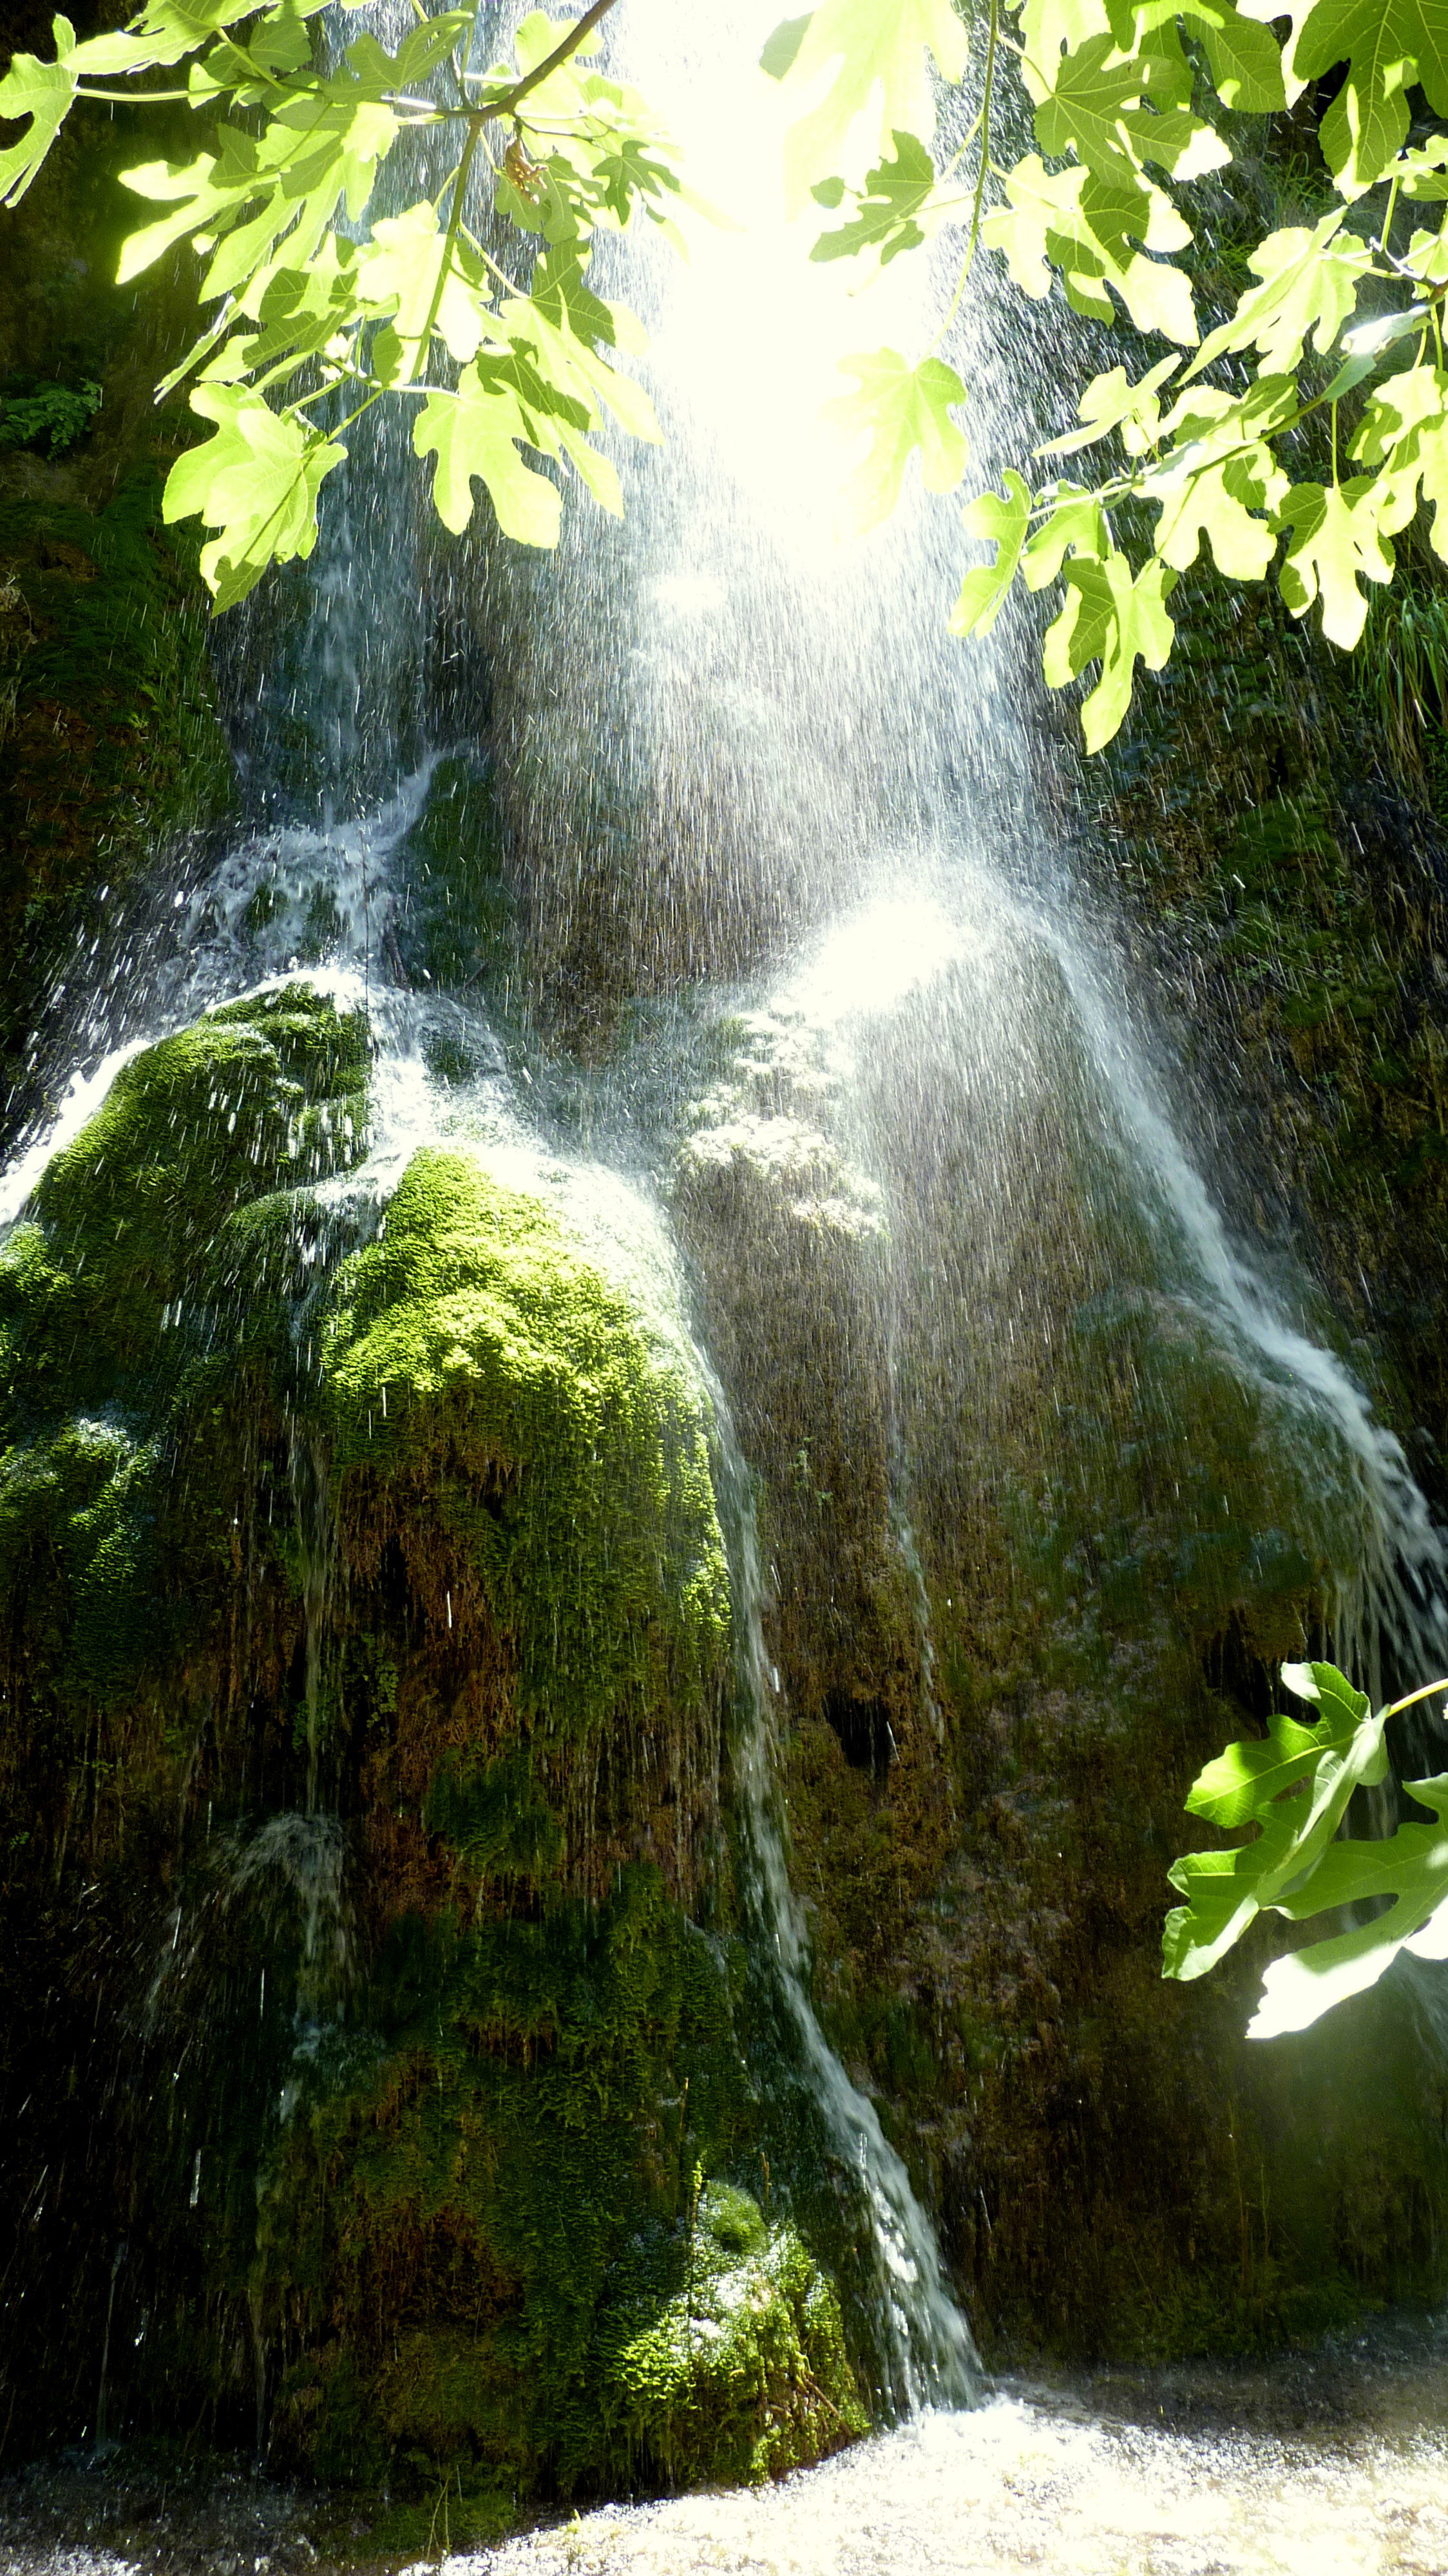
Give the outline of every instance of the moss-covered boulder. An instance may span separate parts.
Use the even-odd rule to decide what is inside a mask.
[[[368,1045],[365,1030],[304,989],[230,1006],[125,1064],[98,1114],[50,1164],[0,1259],[0,1578],[7,1597],[8,1763],[43,1730],[50,1752],[93,1738],[92,1758],[125,1794],[110,1733],[141,1722],[140,1694],[160,1692],[173,1730],[194,1690],[214,1690],[218,1624],[228,1621],[244,1509],[253,1517],[260,1452],[280,1438],[293,1356],[289,1328],[327,1222],[311,1188],[358,1158],[365,1133]],[[36,1797],[44,1814],[64,1789],[54,1762]],[[185,1655],[189,1685],[171,1668]]]
[[[719,2474],[757,2482],[817,2457],[869,2429],[846,2353],[839,2300],[791,2226],[767,2223],[755,2198],[734,2186],[699,2187],[697,2174],[687,2219],[666,2233],[655,2232],[629,2249],[597,2337],[595,2403],[646,2479],[681,2485]]]
[[[334,2072],[285,2142],[267,2186],[250,2296],[294,2357],[282,2382],[275,2441],[325,2474],[355,2479],[442,2463],[469,2489],[681,2484],[762,2475],[834,2448],[864,2426],[835,2296],[789,2225],[768,2229],[746,2193],[699,2182],[704,2159],[736,2160],[749,2131],[728,1966],[671,1902],[656,1869],[628,1869],[600,1910],[554,1899],[505,1920],[401,1924],[376,1963],[368,2019],[388,2036],[384,2060]]]
[[[544,1171],[530,1187],[469,1152],[419,1152],[383,1205],[365,1175],[368,1035],[302,986],[224,1008],[126,1064],[88,1127],[52,1161],[0,1260],[0,1826],[9,1983],[0,2050],[22,2117],[1,2146],[10,2212],[25,2211],[4,2367],[42,2351],[6,2389],[29,2441],[79,2430],[108,2314],[108,2421],[177,2424],[203,2395],[215,2426],[321,2475],[424,2493],[444,2475],[477,2497],[759,2473],[829,2449],[863,2424],[834,2295],[794,2232],[706,2178],[760,2172],[761,2108],[745,2066],[720,1787],[731,1664],[729,1583],[710,1466],[710,1407],[679,1318],[584,1240]]]
[[[349,1563],[372,1566],[400,1530],[414,1602],[458,1631],[481,1621],[517,1655],[516,1718],[546,1749],[616,1769],[627,1760],[647,1768],[685,1838],[706,1829],[729,1633],[728,1579],[711,1482],[704,1402],[679,1353],[575,1245],[544,1200],[501,1184],[469,1157],[424,1151],[413,1160],[387,1209],[382,1236],[343,1265],[330,1298],[320,1349],[334,1481]]]

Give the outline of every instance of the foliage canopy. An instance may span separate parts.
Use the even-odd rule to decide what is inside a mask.
[[[879,266],[956,236],[960,276],[946,321],[929,346],[849,355],[835,416],[860,447],[845,516],[860,531],[890,515],[917,454],[929,491],[958,493],[968,470],[963,381],[938,351],[978,253],[994,255],[1018,293],[1040,302],[1058,282],[1075,313],[1167,345],[1138,375],[1117,364],[1081,387],[1076,427],[964,506],[965,531],[989,557],[968,567],[950,621],[959,636],[988,633],[1014,584],[1056,596],[1043,661],[1052,688],[1096,671],[1081,708],[1088,749],[1110,741],[1129,708],[1138,661],[1159,670],[1172,652],[1175,582],[1204,558],[1230,583],[1276,576],[1287,608],[1351,650],[1405,531],[1427,513],[1430,546],[1448,562],[1448,386],[1440,324],[1448,280],[1448,133],[1448,13],[1438,0],[1197,0],[824,0],[776,29],[761,59],[799,100],[785,150],[787,200],[828,213],[813,256]],[[446,526],[465,528],[481,481],[504,533],[533,546],[557,542],[562,468],[609,511],[622,508],[618,472],[597,441],[608,415],[632,438],[658,437],[649,397],[617,362],[644,344],[635,316],[595,294],[586,276],[597,232],[644,220],[665,227],[690,195],[674,148],[637,92],[595,69],[596,30],[617,0],[598,0],[573,21],[526,16],[509,59],[488,62],[484,7],[427,8],[390,54],[369,30],[336,52],[312,26],[323,0],[150,0],[126,31],[81,42],[57,16],[53,62],[18,53],[0,86],[0,114],[28,122],[0,159],[0,199],[22,196],[78,99],[183,98],[215,121],[213,144],[188,164],[146,163],[125,176],[153,211],[122,252],[123,280],[188,238],[206,261],[199,292],[213,317],[162,390],[182,385],[212,434],[173,469],[165,507],[213,530],[202,565],[219,607],[241,599],[272,562],[311,551],[319,492],[361,414],[385,398],[414,404],[413,441]],[[1193,188],[1253,141],[1254,121],[1290,114],[1299,142],[1315,131],[1324,166],[1319,206],[1250,246],[1234,312],[1202,311],[1211,254]],[[393,213],[376,212],[378,175],[401,135],[429,137],[428,194]],[[1100,460],[1089,483],[1059,472],[1064,459]],[[185,87],[156,87],[149,75],[185,64]]]

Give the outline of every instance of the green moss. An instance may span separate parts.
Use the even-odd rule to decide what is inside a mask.
[[[274,1365],[287,1346],[287,1272],[306,1274],[307,1186],[357,1158],[366,1128],[366,1030],[303,989],[223,1009],[123,1066],[100,1110],[45,1170],[26,1221],[0,1255],[0,1577],[23,1616],[29,1686],[79,1714],[99,1699],[121,1709],[140,1672],[159,1672],[212,1615],[230,1571],[250,1427],[241,1417],[243,1393],[263,1417],[275,1411]],[[237,1380],[246,1354],[262,1371]]]
[[[341,1512],[386,1507],[385,1496],[406,1491],[411,1509],[432,1511],[442,1534],[472,1573],[495,1625],[519,1644],[522,1713],[548,1736],[575,1743],[667,1713],[675,1726],[719,1695],[729,1631],[727,1572],[713,1498],[704,1407],[673,1349],[647,1331],[633,1302],[577,1251],[545,1201],[505,1187],[469,1158],[429,1151],[415,1157],[387,1210],[385,1238],[351,1257],[338,1273],[322,1349]]]
[[[734,2186],[712,2185],[702,2190],[689,2222],[631,2251],[619,2291],[605,2314],[598,2336],[598,2401],[602,2417],[644,2477],[684,2486],[722,2477],[755,2483],[818,2457],[869,2429],[846,2353],[838,2300],[790,2225],[767,2226],[755,2200]]]
[[[316,2320],[317,2342],[288,2378],[283,2435],[315,2468],[355,2478],[391,2469],[424,2490],[442,2467],[473,2489],[487,2472],[505,2473],[518,2491],[758,2476],[816,2455],[864,2428],[834,2295],[789,2226],[768,2227],[745,2192],[699,2181],[704,2167],[737,2157],[754,2123],[734,2026],[734,1968],[670,1903],[657,1870],[626,1870],[600,1913],[548,1897],[535,1920],[404,1922],[385,1945],[372,1979],[368,2017],[387,2054],[360,2082],[344,2069],[286,2141],[263,2206],[255,2292]]]
[[[104,1104],[77,1139],[48,1165],[35,1195],[35,1212],[53,1256],[59,1252],[79,1282],[100,1339],[117,1356],[142,1363],[157,1334],[161,1310],[227,1283],[222,1230],[238,1208],[272,1193],[313,1185],[359,1158],[365,1134],[368,1041],[362,1020],[340,1020],[330,1004],[301,987],[225,1007],[136,1058],[119,1072]],[[241,1294],[254,1294],[255,1281],[236,1279]]]

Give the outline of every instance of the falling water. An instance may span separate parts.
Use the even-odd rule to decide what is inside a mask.
[[[557,1001],[603,963],[659,1009],[623,1070],[577,1076],[598,1158],[562,1146],[520,1055],[477,1003],[413,984],[399,946],[412,835],[452,736],[424,744],[368,718],[427,658],[394,556],[415,541],[394,507],[369,529],[357,503],[332,507],[303,658],[285,684],[305,697],[325,784],[305,813],[263,765],[280,681],[258,687],[247,735],[253,827],[178,888],[169,918],[117,930],[110,966],[67,1031],[69,1088],[0,1179],[0,1217],[18,1215],[49,1155],[80,1128],[135,1051],[225,1000],[301,979],[368,1013],[378,1054],[367,1158],[333,1192],[378,1210],[417,1144],[445,1137],[547,1182],[618,1258],[620,1193],[675,1268],[657,1183],[679,1141],[701,1025],[745,1012],[791,1052],[788,1082],[893,1225],[884,1333],[893,1364],[934,1290],[909,1286],[910,1218],[929,1117],[953,1121],[975,1141],[979,1232],[1027,1224],[1009,1165],[1024,1102],[1064,1141],[1085,1136],[1153,1245],[1158,1275],[1202,1323],[1227,1365],[1276,1401],[1288,1435],[1346,1487],[1346,1538],[1336,1545],[1332,1640],[1376,1685],[1384,1655],[1416,1680],[1448,1652],[1448,1552],[1402,1455],[1343,1361],[1305,1328],[1226,1226],[1121,994],[1112,959],[1078,925],[1079,898],[1032,799],[1031,752],[1008,648],[970,661],[939,634],[944,543],[917,494],[897,527],[844,554],[830,541],[830,481],[812,434],[829,346],[909,332],[929,280],[894,281],[856,318],[770,215],[776,135],[745,74],[775,9],[731,8],[681,30],[677,6],[642,0],[629,12],[629,50],[752,229],[702,242],[682,292],[641,261],[631,286],[661,322],[654,375],[671,442],[660,459],[632,465],[634,509],[621,537],[573,514],[557,568],[510,558],[490,544],[458,582],[495,643],[500,788],[529,885],[536,980]],[[976,2388],[975,2356],[904,2164],[829,2045],[810,1998],[810,1957],[779,1815],[777,1708],[749,1477],[722,1389],[717,1408],[742,1670],[733,1757],[747,1896],[824,2126],[868,2213],[884,2380],[901,2410],[963,2402]],[[294,1477],[306,1572],[308,1816],[273,1817],[234,1857],[226,1905],[274,1879],[301,1914],[295,2048],[313,2045],[347,1980],[342,1829],[322,1809],[321,1714],[328,1572],[324,1469],[298,1453]],[[920,1443],[895,1422],[893,1524],[916,1613],[923,1702],[933,1711],[929,1591],[913,1532]],[[988,414],[1010,354],[998,349],[975,368],[985,454],[1012,424]],[[442,1087],[428,1070],[438,1039],[464,1040],[470,1078]],[[713,1004],[666,1009],[704,976],[719,987]],[[370,458],[371,492],[400,471],[381,449]],[[157,1970],[154,2010],[181,1972],[174,1959]],[[943,1065],[947,1092],[922,1106],[921,1091]]]
[[[933,2230],[911,2187],[903,2161],[885,2137],[875,2106],[855,2087],[826,2040],[810,1999],[810,1958],[799,1904],[791,1885],[779,1821],[772,1714],[779,1693],[765,1645],[762,1578],[748,1469],[739,1451],[721,1390],[716,1400],[720,1432],[725,1506],[734,1535],[733,1586],[743,1707],[733,1749],[733,1775],[740,1808],[746,1898],[782,1988],[786,2007],[827,2132],[863,2203],[874,2251],[870,2306],[886,2370],[888,2398],[899,2411],[966,2403],[980,2388],[979,2363],[967,2328],[946,2286]]]

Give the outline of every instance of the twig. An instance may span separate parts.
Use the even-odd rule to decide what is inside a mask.
[[[522,100],[574,54],[591,31],[615,4],[615,0],[595,0],[554,50],[512,89],[486,106],[468,111],[470,118],[481,122],[499,120],[515,114]]]

